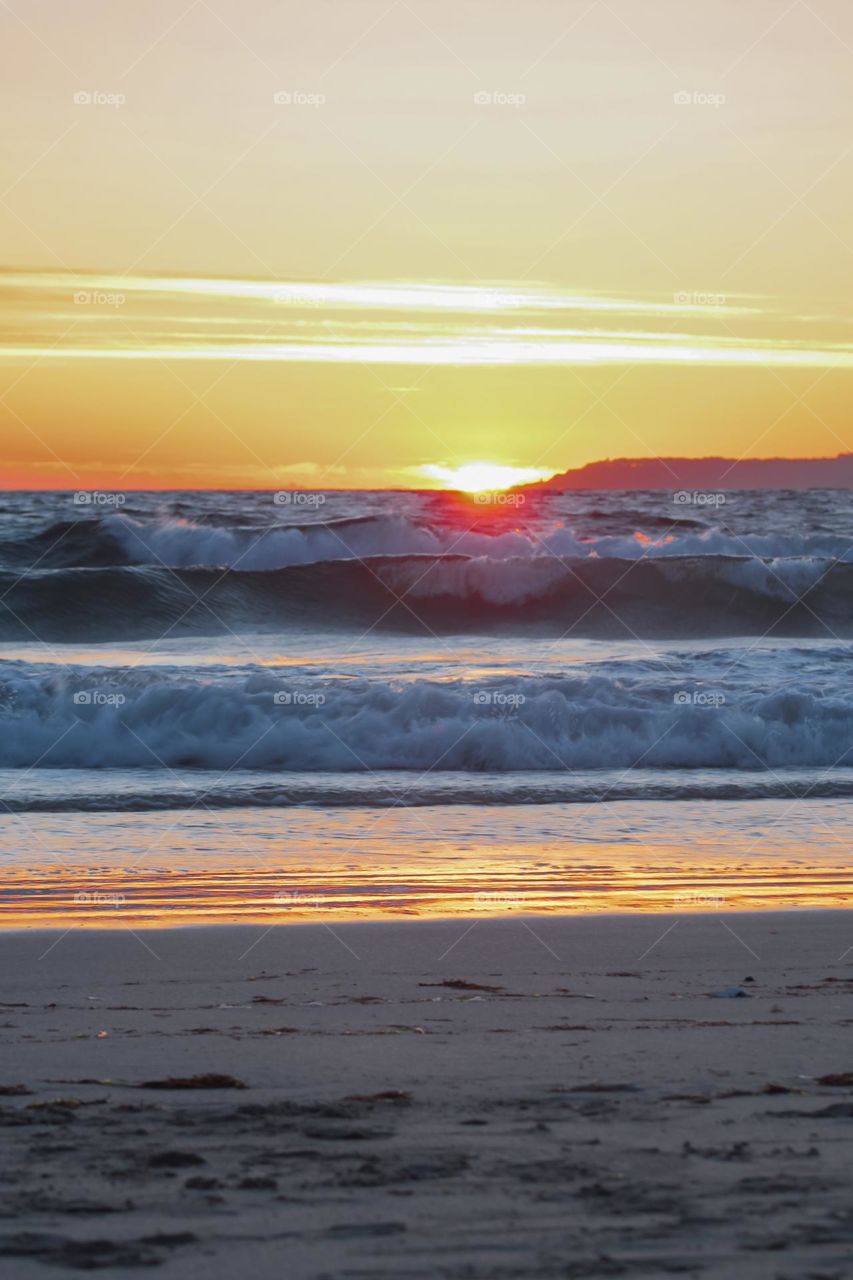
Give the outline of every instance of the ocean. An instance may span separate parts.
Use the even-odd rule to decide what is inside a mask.
[[[506,493],[283,491],[271,492],[7,493],[0,495],[0,860],[4,873],[0,914],[10,925],[310,921],[416,915],[477,916],[582,911],[746,909],[761,906],[849,905],[849,799],[853,792],[853,495],[845,491]]]

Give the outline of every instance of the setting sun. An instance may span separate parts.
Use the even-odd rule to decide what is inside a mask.
[[[428,464],[419,468],[420,474],[438,482],[444,487],[471,493],[507,489],[513,486],[547,479],[554,474],[553,470],[518,467],[485,461],[477,461],[454,467],[437,464]]]

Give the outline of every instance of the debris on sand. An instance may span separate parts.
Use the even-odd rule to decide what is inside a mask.
[[[481,991],[493,993],[500,993],[504,992],[505,988],[498,986],[477,983],[462,979],[449,979],[439,982],[422,982],[418,984],[421,987],[443,987],[458,990],[477,991]]]
[[[633,1093],[640,1092],[640,1086],[633,1083],[622,1083],[590,1082],[585,1084],[563,1087],[554,1091],[574,1093]]]
[[[359,1095],[348,1095],[344,1098],[345,1102],[379,1103],[384,1102],[399,1104],[410,1104],[413,1096],[407,1091],[395,1089],[390,1089],[371,1094]]]
[[[214,1073],[206,1073],[187,1077],[167,1077],[160,1079],[141,1082],[134,1087],[140,1088],[169,1090],[188,1089],[244,1089],[249,1088],[245,1083],[230,1075]]]
[[[156,1169],[188,1168],[206,1164],[204,1158],[193,1152],[175,1151],[163,1151],[151,1155],[147,1162],[149,1168]]]

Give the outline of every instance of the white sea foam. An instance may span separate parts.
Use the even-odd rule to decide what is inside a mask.
[[[545,533],[528,531],[520,520],[518,529],[495,534],[431,526],[395,516],[292,527],[243,528],[215,527],[178,519],[141,520],[121,514],[104,518],[104,528],[117,539],[129,559],[137,563],[166,565],[173,568],[228,567],[243,571],[270,570],[327,560],[426,554],[453,554],[498,560],[551,556],[566,559],[607,558],[633,559],[681,556],[728,556],[779,559],[853,560],[852,539],[830,533],[737,535],[716,527],[701,531],[680,531],[674,523],[673,532],[588,537],[560,525]]]
[[[0,679],[4,732],[0,741],[0,767],[26,767],[35,764],[82,768],[190,767],[352,772],[391,769],[500,771],[608,768],[747,768],[820,767],[853,762],[853,696],[837,671],[825,692],[815,681],[798,687],[761,682],[686,678],[689,667],[671,675],[664,666],[623,676],[603,673],[524,678],[481,683],[471,680],[397,682],[383,679],[289,680],[268,671],[193,676],[151,668],[121,672],[86,669],[70,673],[5,662]]]

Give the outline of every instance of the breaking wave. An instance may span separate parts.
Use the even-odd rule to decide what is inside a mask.
[[[199,568],[232,569],[239,572],[267,571],[332,560],[421,555],[441,556],[451,554],[498,560],[541,557],[625,559],[708,556],[811,559],[853,561],[853,539],[832,532],[737,534],[726,528],[708,528],[691,519],[630,512],[619,518],[634,533],[588,533],[559,524],[539,534],[518,518],[517,527],[498,532],[415,521],[399,515],[362,516],[321,522],[280,524],[273,526],[230,526],[173,518],[143,519],[123,514],[56,523],[33,535],[0,544],[0,564],[21,569],[86,568],[113,566],[146,565],[178,569]],[[595,510],[582,518],[595,531],[597,519],[613,521],[614,516]]]
[[[200,675],[156,668],[61,670],[5,662],[0,675],[0,768],[26,768],[32,766],[91,769],[195,769],[343,773],[393,771],[495,773],[523,771],[738,769],[748,771],[853,766],[853,695],[840,677],[826,693],[822,681],[796,688],[729,684],[680,688],[664,669],[622,677],[605,674],[530,676],[478,685],[470,680],[404,681],[370,678],[316,678],[295,683],[268,669]],[[840,664],[850,656],[836,650]]]
[[[295,626],[344,630],[376,628],[426,634],[489,632],[494,629],[605,638],[665,638],[755,635],[853,637],[853,563],[808,556],[781,559],[709,554],[626,559],[600,555],[575,558],[541,554],[520,556],[404,555],[316,561],[263,571],[204,568],[177,569],[148,566],[37,569],[25,574],[0,572],[0,640],[61,642],[68,640],[145,640],[164,635],[217,635],[233,632],[273,632]]]

